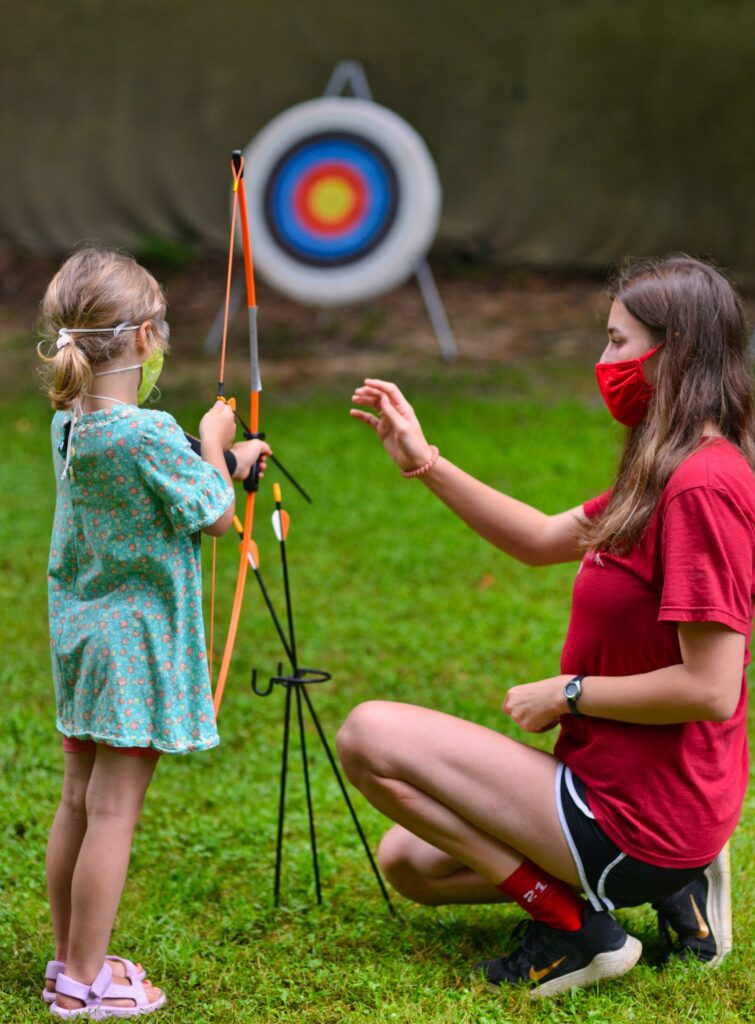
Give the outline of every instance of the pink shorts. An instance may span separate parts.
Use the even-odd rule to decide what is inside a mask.
[[[96,751],[97,743],[93,740],[81,740],[63,735],[62,740],[63,750],[66,752],[73,752],[92,753]],[[105,744],[100,744],[127,756],[138,757],[145,757],[155,759],[159,758],[161,752],[153,748],[141,747],[115,747]]]

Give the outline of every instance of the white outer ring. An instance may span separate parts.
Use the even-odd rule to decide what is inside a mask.
[[[385,292],[400,284],[414,272],[425,256],[435,236],[440,213],[441,189],[436,169],[425,143],[416,131],[395,113],[373,102],[344,97],[330,97],[298,104],[279,115],[260,131],[244,151],[244,171],[250,230],[255,267],[270,284],[300,302],[320,306],[332,306],[360,301]],[[393,225],[378,246],[363,258],[345,266],[329,268],[312,267],[297,261],[280,248],[266,226],[263,205],[265,183],[281,156],[290,146],[306,136],[324,131],[351,131],[375,143],[393,165],[399,183],[400,197]]]

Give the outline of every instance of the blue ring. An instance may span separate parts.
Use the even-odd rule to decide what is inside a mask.
[[[337,266],[354,262],[363,257],[380,243],[392,226],[398,205],[399,191],[395,171],[385,156],[371,141],[354,134],[343,132],[321,133],[304,139],[281,156],[272,172],[265,189],[265,216],[268,228],[280,247],[297,261],[316,266]],[[366,208],[359,221],[343,233],[326,235],[315,232],[297,217],[294,200],[294,193],[302,175],[320,163],[341,162],[353,168],[364,180],[367,196]]]

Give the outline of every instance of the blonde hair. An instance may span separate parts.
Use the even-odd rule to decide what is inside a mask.
[[[134,332],[113,333],[112,329],[120,324],[139,325],[151,320],[150,342],[164,351],[167,347],[168,328],[165,322],[166,302],[161,288],[155,278],[126,253],[96,245],[86,245],[67,258],[49,284],[42,302],[38,327],[42,338],[36,349],[45,366],[45,375],[49,398],[55,409],[68,409],[90,389],[95,370],[119,357],[131,343]],[[56,342],[61,328],[66,328],[70,342],[58,348]],[[77,334],[77,329],[93,332]]]

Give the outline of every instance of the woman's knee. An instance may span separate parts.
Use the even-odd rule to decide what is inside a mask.
[[[412,901],[424,905],[435,905],[441,902],[433,884],[433,880],[425,875],[415,856],[417,839],[399,826],[395,826],[382,836],[377,853],[378,862],[383,873],[394,889]]]
[[[387,740],[391,733],[391,723],[395,721],[395,705],[384,701],[368,701],[357,706],[349,714],[338,732],[336,739],[337,750],[347,776],[356,784],[363,773],[374,768],[380,759],[380,753],[386,749]]]
[[[407,868],[411,867],[410,850],[410,844],[407,838],[407,833],[399,826],[395,826],[384,833],[378,847],[377,859],[381,869],[390,882],[394,883],[394,878],[404,873]]]

